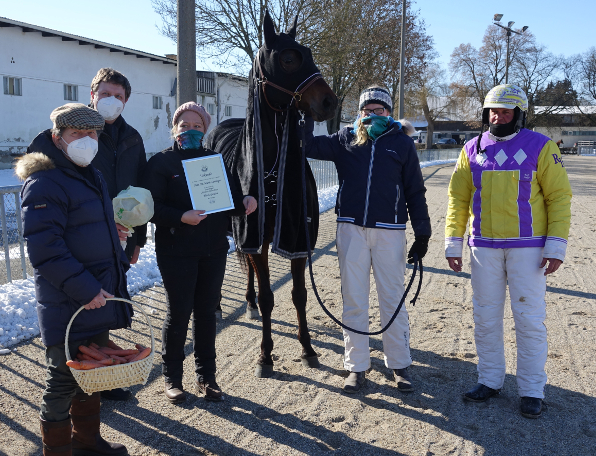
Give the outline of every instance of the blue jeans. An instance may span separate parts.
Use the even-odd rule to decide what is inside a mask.
[[[192,335],[197,381],[214,380],[216,371],[215,354],[216,323],[215,310],[219,304],[227,257],[227,252],[223,251],[219,254],[200,257],[188,257],[157,255],[157,260],[161,273],[167,298],[167,312],[162,331],[162,371],[166,381],[182,382],[183,374],[184,350],[189,322],[192,313]]]

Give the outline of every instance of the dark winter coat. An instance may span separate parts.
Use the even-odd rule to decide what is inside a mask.
[[[151,221],[156,225],[155,239],[157,255],[192,256],[205,256],[227,252],[229,246],[226,235],[228,228],[230,215],[239,215],[244,213],[243,198],[228,171],[228,179],[235,209],[228,211],[209,214],[203,221],[194,226],[183,223],[180,218],[186,211],[193,210],[192,203],[182,163],[185,160],[215,154],[212,150],[202,148],[193,150],[181,150],[176,142],[173,146],[151,157],[148,163],[143,186],[151,191],[154,202],[154,215]]]
[[[30,260],[33,265],[39,323],[43,343],[48,346],[64,343],[67,325],[72,316],[80,307],[89,303],[102,289],[116,296],[130,299],[126,287],[126,270],[130,267],[119,242],[114,219],[112,203],[100,173],[90,164],[87,170],[91,181],[84,177],[53,143],[50,134],[35,138],[35,148],[17,162],[16,173],[25,182],[21,191],[23,228]],[[69,336],[71,340],[82,340],[107,330],[128,327],[133,313],[130,305],[119,302],[109,302],[99,309],[83,310],[74,320]]]
[[[351,145],[354,138],[351,127],[347,127],[332,135],[312,136],[313,124],[311,118],[306,127],[306,153],[309,158],[333,161],[338,171],[339,187],[335,210],[338,222],[349,223],[369,228],[405,230],[409,214],[415,235],[431,235],[431,228],[425,196],[426,191],[416,150],[412,139],[403,132],[399,123],[395,123],[383,134],[374,141],[368,140],[366,144],[359,146]]]
[[[123,119],[120,115],[112,125],[106,124],[99,137],[98,152],[91,164],[101,172],[105,181],[110,199],[115,198],[119,192],[131,186],[140,186],[142,176],[147,163],[144,145],[140,134]],[[126,254],[130,261],[136,246],[143,247],[146,242],[147,224],[134,228],[134,232],[127,240]],[[48,135],[51,130],[46,130],[38,135],[27,149],[27,153],[38,151],[44,142],[44,136]],[[116,138],[115,142],[107,131],[110,131]]]

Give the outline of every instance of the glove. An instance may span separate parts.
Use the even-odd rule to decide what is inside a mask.
[[[414,254],[417,254],[419,259],[423,258],[427,252],[428,248],[428,243],[431,236],[423,235],[415,236],[415,240],[413,244],[408,253],[407,263],[414,264]]]

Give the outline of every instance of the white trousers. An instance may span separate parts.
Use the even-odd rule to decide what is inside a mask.
[[[506,287],[508,283],[511,302],[511,307],[515,324],[517,347],[517,375],[518,393],[522,397],[544,398],[544,388],[547,378],[544,368],[547,357],[547,332],[544,323],[546,316],[546,305],[545,301],[546,281],[544,270],[539,267],[542,260],[543,249],[535,247],[503,249],[471,247],[471,279],[473,290],[473,298],[476,346],[479,359],[478,366],[478,382],[494,389],[502,388],[506,372],[503,333],[503,324]]]
[[[405,231],[370,228],[365,228],[347,223],[339,223],[337,227],[337,247],[341,278],[343,305],[342,322],[352,328],[369,332],[369,313],[370,271],[372,267],[377,289],[380,312],[381,326],[387,324],[398,305],[404,292],[404,281],[406,265],[406,240]],[[404,303],[394,322],[382,336],[385,364],[388,368],[397,369],[408,367],[412,362],[410,354],[409,341],[410,335],[408,314]],[[346,370],[353,372],[367,371],[370,367],[369,337],[343,330],[345,347],[344,366]]]

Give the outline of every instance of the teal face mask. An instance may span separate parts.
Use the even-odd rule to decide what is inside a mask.
[[[376,139],[386,131],[388,126],[393,123],[393,118],[386,116],[378,116],[374,115],[366,117],[360,119],[361,123],[365,126],[369,137],[374,141]],[[358,126],[358,119],[354,124],[354,129],[356,130]]]
[[[189,149],[198,149],[201,147],[204,134],[203,132],[196,130],[192,129],[180,133],[176,135],[176,139],[180,148],[184,150]]]

